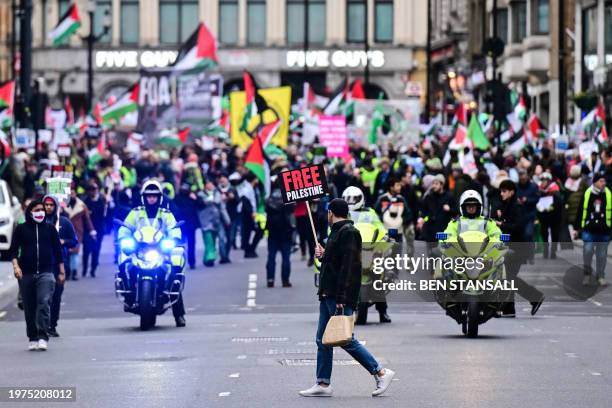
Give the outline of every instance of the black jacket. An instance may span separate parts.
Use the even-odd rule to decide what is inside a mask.
[[[63,262],[62,249],[57,229],[53,225],[43,222],[38,224],[32,220],[28,211],[26,217],[26,222],[18,225],[15,229],[9,251],[10,259],[18,259],[18,263],[24,274],[31,274],[48,272],[53,273],[58,265]]]
[[[435,193],[431,191],[423,197],[421,205],[421,214],[423,218],[427,218],[423,228],[422,239],[427,242],[436,242],[436,233],[439,232],[444,231],[451,220],[459,214],[456,204],[451,194],[446,191],[439,193]],[[444,211],[443,208],[446,203],[450,206],[450,211]]]
[[[357,305],[361,283],[361,273],[362,265],[361,256],[362,242],[360,233],[354,226],[352,220],[338,221],[331,226],[331,231],[326,246],[324,255],[322,260],[320,282],[318,294],[320,301],[324,298],[333,298],[338,303],[345,304],[354,308]]]
[[[268,231],[270,239],[283,240],[287,240],[292,235],[294,222],[292,220],[295,205],[293,204],[284,205],[281,195],[280,190],[275,189],[267,200],[265,205],[266,211],[266,228]]]

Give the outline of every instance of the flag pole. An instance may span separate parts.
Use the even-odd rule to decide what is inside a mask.
[[[309,201],[306,201],[306,206],[312,231],[315,243],[315,247],[318,247],[319,245],[312,215]]]

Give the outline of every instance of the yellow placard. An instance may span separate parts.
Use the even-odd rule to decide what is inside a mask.
[[[271,143],[283,148],[287,147],[290,121],[291,97],[291,87],[285,86],[286,87],[271,88],[258,90],[258,94],[266,101],[268,108],[264,112],[260,112],[250,120],[246,127],[246,131],[241,131],[246,105],[246,94],[244,91],[230,92],[230,108],[231,134],[232,144],[237,145],[243,148],[247,148],[251,143],[252,138],[254,137],[257,129],[278,119],[282,120],[278,130],[271,140]]]

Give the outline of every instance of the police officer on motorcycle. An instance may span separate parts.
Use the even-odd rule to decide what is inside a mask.
[[[365,196],[363,192],[360,188],[353,186],[349,186],[342,192],[342,197],[348,204],[351,219],[353,220],[355,228],[360,232],[364,245],[382,241],[387,232],[386,228],[376,212],[373,208],[365,207]],[[373,303],[378,312],[381,323],[391,323],[391,319],[387,313],[388,306],[384,297],[371,303],[360,300],[358,307],[357,319],[354,324],[361,325],[365,325],[367,321],[367,312],[369,307]],[[385,295],[377,294],[377,297]],[[364,278],[361,283],[364,284]]]
[[[169,237],[179,242],[182,240],[181,228],[173,228],[177,223],[173,213],[164,206],[164,195],[162,185],[156,180],[148,180],[142,185],[141,192],[141,201],[142,205],[131,210],[124,221],[124,225],[135,227],[144,220],[151,224],[159,222],[169,231]],[[177,328],[186,326],[184,305],[183,303],[182,294],[180,294],[177,302],[171,305]],[[181,273],[183,266],[173,264],[172,268],[174,273]],[[119,231],[119,239],[130,231],[123,226]]]
[[[445,231],[450,236],[457,236],[460,232],[474,230],[478,230],[484,232],[490,237],[501,235],[501,231],[494,221],[482,215],[483,203],[481,195],[476,190],[466,190],[460,197],[459,203],[461,215],[450,221]]]

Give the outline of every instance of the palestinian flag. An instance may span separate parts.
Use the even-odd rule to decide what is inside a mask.
[[[158,144],[163,144],[169,146],[180,146],[186,143],[188,137],[191,129],[187,127],[177,132],[175,132],[168,130],[164,130],[160,132],[160,137],[158,140]]]
[[[256,136],[253,140],[246,155],[245,160],[244,167],[251,171],[259,180],[262,185],[267,196],[269,195],[270,187],[270,182],[269,167],[265,158],[262,142],[259,136]]]
[[[72,126],[75,122],[74,111],[71,105],[70,99],[66,95],[64,102],[64,111],[65,109],[67,119],[66,120],[68,126]]]
[[[468,137],[468,132],[466,127],[462,125],[458,125],[455,131],[454,137],[450,141],[448,146],[448,150],[454,150],[463,151],[465,147],[473,147],[472,141]]]
[[[342,82],[331,95],[327,104],[324,108],[323,111],[325,115],[336,115],[341,113],[342,107],[345,104],[348,97],[349,91],[348,81],[345,78]]]
[[[102,118],[103,122],[107,122],[111,121],[119,122],[120,119],[127,114],[138,110],[139,86],[138,82],[133,85],[118,99],[104,108],[102,111]]]
[[[173,64],[173,71],[187,71],[202,70],[214,67],[218,64],[217,49],[217,42],[207,27],[204,23],[200,23],[195,31],[181,47],[176,60]]]
[[[310,109],[310,114],[313,114],[318,111],[320,112],[327,104],[329,101],[329,99],[325,97],[316,94],[308,82],[305,82],[303,86],[303,95],[301,109],[306,115]]]
[[[281,120],[276,120],[264,126],[261,130],[259,134],[263,147],[266,148],[267,146],[278,131],[280,129],[282,122]]]
[[[66,12],[60,19],[58,23],[52,31],[47,35],[52,42],[52,46],[56,47],[62,45],[72,35],[76,32],[81,25],[81,22],[77,6],[76,4],[72,4]]]
[[[597,125],[596,134],[599,142],[603,143],[608,141],[608,136],[606,128],[606,123],[605,110],[603,104],[599,103],[596,109],[596,121]]]
[[[242,131],[246,131],[251,120],[258,115],[269,109],[266,101],[259,93],[252,76],[246,69],[243,73],[244,86],[246,97],[246,105],[240,129]]]
[[[527,111],[526,105],[524,99],[522,95],[518,96],[518,101],[514,107],[513,112],[509,113],[506,117],[514,132],[519,133],[525,123]]]
[[[357,79],[354,82],[351,88],[351,91],[348,96],[344,109],[344,113],[346,117],[353,115],[354,111],[354,100],[365,100],[365,95],[361,80]]]
[[[531,134],[532,139],[535,139],[541,136],[543,132],[545,132],[546,128],[544,127],[535,113],[532,113],[528,121],[527,122],[527,127],[529,131]]]
[[[92,149],[90,149],[87,153],[88,162],[88,166],[90,169],[95,168],[96,164],[102,160],[104,156],[104,153],[106,149],[106,136],[103,131],[101,136],[96,147]]]
[[[14,97],[15,93],[15,80],[11,80],[0,84],[0,128],[6,128],[12,126],[13,120]]]
[[[15,80],[10,80],[0,84],[0,108],[7,107],[11,112],[13,109],[14,98],[15,90]]]
[[[456,109],[455,114],[452,121],[452,125],[455,126],[459,124],[465,126],[467,126],[468,122],[467,121],[467,110],[464,103],[462,102],[457,105]]]
[[[467,133],[468,138],[471,140],[475,148],[482,150],[487,150],[490,146],[490,141],[482,130],[477,118],[474,113],[471,118]]]

